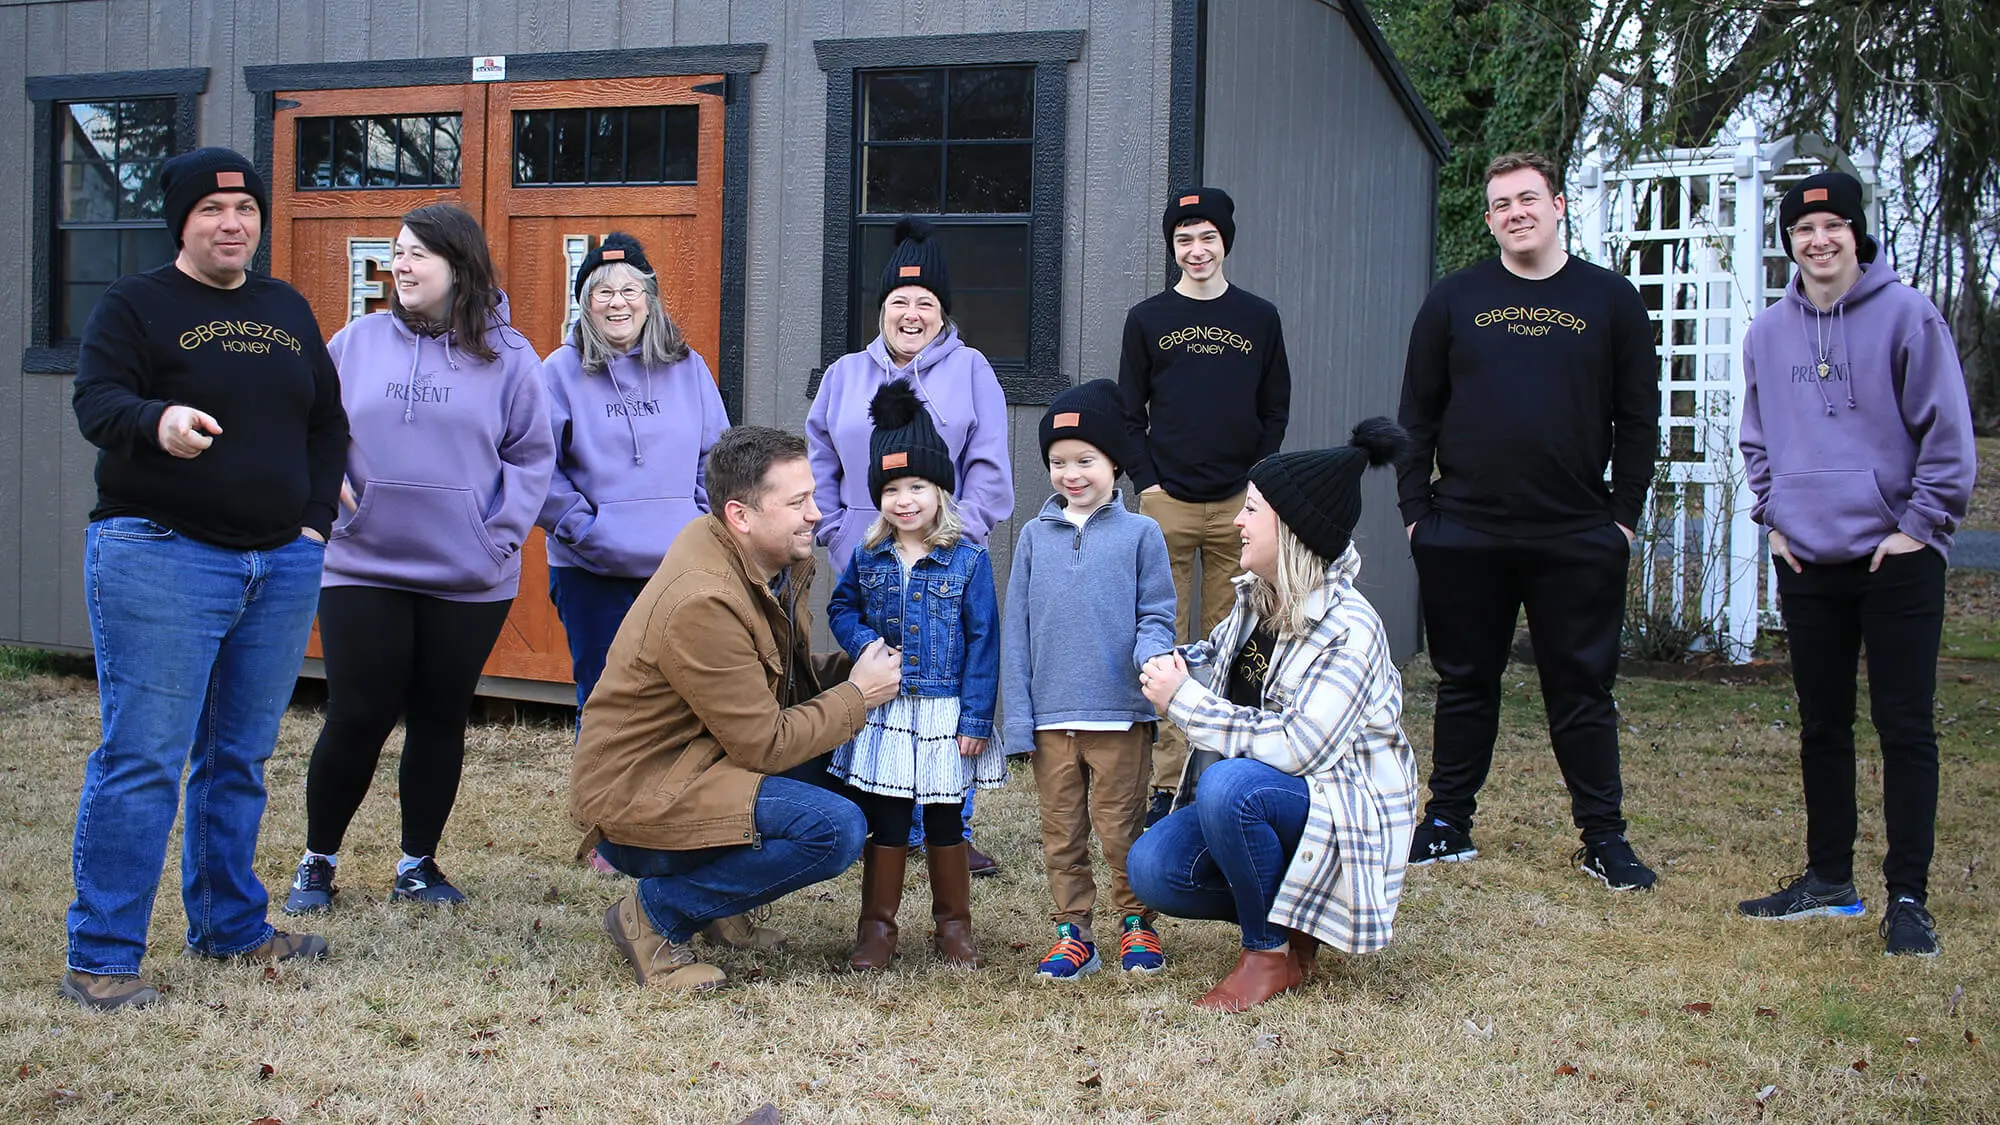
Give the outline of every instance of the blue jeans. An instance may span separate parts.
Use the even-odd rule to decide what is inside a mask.
[[[1311,800],[1304,780],[1248,758],[1220,760],[1201,773],[1194,805],[1177,810],[1141,835],[1127,856],[1128,878],[1138,899],[1161,913],[1177,917],[1235,922],[1241,927],[1243,948],[1263,952],[1286,945],[1289,934],[1266,920],[1306,824]]]
[[[72,849],[76,898],[67,911],[68,968],[98,974],[137,974],[186,770],[182,872],[189,947],[221,957],[253,949],[271,937],[266,891],[254,873],[255,846],[266,802],[264,771],[301,666],[318,597],[325,546],[305,536],[273,551],[240,551],[199,542],[142,518],[116,517],[92,523],[86,533],[85,586],[100,692],[102,741],[87,760]]]
[[[572,659],[579,714],[603,671],[610,646],[621,623],[648,580],[602,576],[577,566],[550,566],[550,596],[566,635]]]
[[[838,876],[859,858],[867,828],[862,812],[852,801],[819,786],[783,777],[765,777],[752,810],[759,843],[679,851],[656,850],[601,841],[597,847],[599,854],[622,873],[638,879],[639,902],[656,930],[673,942],[687,942],[710,921],[737,915],[773,901],[793,891]]]

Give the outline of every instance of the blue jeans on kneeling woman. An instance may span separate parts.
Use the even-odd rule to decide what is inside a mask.
[[[1171,917],[1236,922],[1242,930],[1242,947],[1259,952],[1285,947],[1290,932],[1266,921],[1309,817],[1310,799],[1304,780],[1249,758],[1219,760],[1201,773],[1194,803],[1172,813],[1139,836],[1127,858],[1128,877],[1137,897],[1148,906]]]

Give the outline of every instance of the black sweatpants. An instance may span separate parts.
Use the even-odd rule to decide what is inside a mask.
[[[1429,654],[1440,680],[1434,718],[1433,761],[1427,815],[1469,831],[1478,793],[1490,771],[1500,715],[1501,684],[1520,612],[1525,608],[1554,752],[1570,794],[1573,820],[1586,843],[1600,842],[1624,833],[1616,710],[1612,694],[1618,663],[1630,545],[1613,522],[1579,532],[1540,538],[1503,537],[1476,530],[1435,511],[1416,524],[1411,540]]]
[[[1947,565],[1934,549],[1884,557],[1880,569],[1870,574],[1868,558],[1831,566],[1805,563],[1800,574],[1781,561],[1776,566],[1782,614],[1787,629],[1801,724],[1800,754],[1807,822],[1807,864],[1818,877],[1838,883],[1851,881],[1857,828],[1855,719],[1858,657],[1866,645],[1871,720],[1880,740],[1887,847],[1882,869],[1889,894],[1925,899],[1934,841],[1940,765],[1933,716]]]
[[[319,623],[328,689],[327,718],[310,760],[307,782],[308,850],[330,854],[338,851],[350,821],[368,792],[384,743],[399,719],[406,723],[406,735],[399,770],[403,852],[415,856],[433,855],[456,797],[463,761],[466,724],[482,667],[504,625],[512,601],[460,602],[372,587],[326,587],[320,594]]]

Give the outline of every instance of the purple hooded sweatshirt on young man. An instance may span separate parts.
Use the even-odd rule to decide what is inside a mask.
[[[869,441],[874,428],[867,409],[878,387],[896,379],[908,379],[951,454],[958,483],[954,491],[968,541],[984,546],[993,527],[1011,514],[1014,496],[1007,440],[1006,398],[988,362],[980,352],[964,344],[954,326],[943,331],[907,368],[894,369],[879,335],[863,352],[847,354],[826,370],[807,420],[807,436],[819,510],[818,541],[828,546],[830,565],[843,572],[879,511],[868,484]]]
[[[329,540],[322,586],[375,586],[466,602],[503,600],[517,595],[522,546],[540,511],[555,457],[539,360],[527,339],[509,326],[509,307],[503,293],[486,330],[485,341],[497,354],[492,362],[477,361],[447,336],[419,336],[389,311],[366,315],[339,331],[327,346],[337,368],[352,432],[345,476],[358,501],[355,511],[343,510]]]
[[[1954,532],[1966,513],[1976,468],[1971,419],[1960,361],[1942,317],[1930,300],[1907,285],[1885,264],[1871,263],[1831,310],[1822,312],[1810,303],[1796,277],[1781,301],[1757,315],[1743,342],[1746,388],[1740,440],[1757,523],[1784,534],[1795,557],[1826,566],[1870,557],[1884,539],[1898,530],[1948,557]]]
[[[585,374],[577,348],[567,343],[549,355],[542,368],[548,392],[551,430],[560,452],[538,523],[547,531],[548,565],[580,568],[605,577],[650,579],[681,528],[709,510],[703,459],[730,422],[709,368],[697,352],[655,371],[635,351],[615,358],[601,372]]]

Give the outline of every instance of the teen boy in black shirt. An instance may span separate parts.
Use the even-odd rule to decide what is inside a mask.
[[[1552,163],[1534,153],[1498,157],[1487,169],[1487,221],[1501,254],[1440,280],[1424,302],[1412,330],[1399,420],[1417,443],[1401,474],[1399,492],[1417,571],[1429,654],[1439,676],[1430,803],[1412,841],[1412,865],[1471,859],[1478,854],[1469,834],[1478,793],[1489,771],[1498,725],[1502,680],[1519,612],[1525,608],[1553,744],[1584,845],[1573,861],[1614,890],[1651,888],[1656,878],[1626,843],[1613,685],[1617,668],[1630,545],[1651,478],[1658,444],[1658,372],[1653,329],[1638,293],[1625,278],[1566,255],[1560,241],[1565,205]]]
[[[1125,324],[1119,375],[1133,453],[1127,471],[1140,495],[1140,511],[1156,520],[1165,534],[1178,604],[1178,635],[1183,643],[1206,637],[1234,605],[1233,577],[1240,573],[1240,539],[1232,521],[1242,504],[1249,468],[1282,445],[1289,413],[1290,377],[1279,315],[1274,305],[1226,281],[1223,264],[1234,238],[1233,201],[1219,188],[1201,187],[1174,193],[1165,210],[1161,227],[1182,275],[1177,284],[1131,308]],[[1154,765],[1148,825],[1166,814],[1186,757],[1182,732],[1164,723]],[[1193,567],[1200,556],[1202,576],[1197,617]]]

